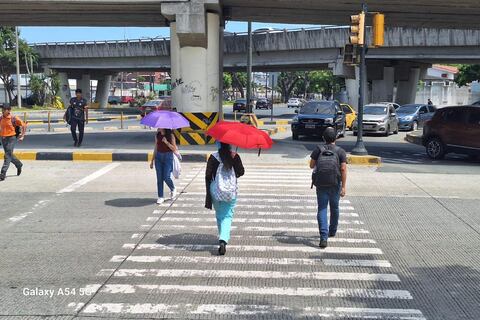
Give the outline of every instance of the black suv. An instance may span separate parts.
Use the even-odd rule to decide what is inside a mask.
[[[292,130],[292,140],[298,140],[301,135],[307,136],[316,135],[322,136],[324,131],[328,127],[333,127],[337,133],[337,137],[344,137],[346,129],[346,117],[340,105],[337,101],[308,101],[300,110],[297,116],[293,119],[291,128]]]
[[[267,110],[272,108],[272,103],[270,99],[262,98],[261,98],[257,100],[256,105],[256,109],[267,109]]]

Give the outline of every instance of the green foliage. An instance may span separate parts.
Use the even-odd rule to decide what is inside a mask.
[[[231,89],[233,82],[232,75],[229,73],[223,73],[223,86],[224,90],[226,90]]]
[[[313,71],[309,73],[310,84],[309,89],[309,93],[319,93],[326,97],[330,97],[332,94],[337,93],[345,86],[345,82],[343,78],[333,75],[332,71],[326,70],[320,71]]]
[[[456,76],[455,78],[455,82],[461,87],[471,83],[474,81],[480,81],[480,65],[476,64],[477,65],[460,65],[459,68],[459,72]]]

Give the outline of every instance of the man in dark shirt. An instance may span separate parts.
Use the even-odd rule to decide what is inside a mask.
[[[320,248],[326,248],[328,237],[333,237],[336,235],[339,218],[339,207],[340,197],[344,197],[346,193],[347,165],[347,158],[345,150],[335,145],[336,133],[334,129],[330,127],[325,130],[323,137],[325,141],[325,145],[317,148],[311,153],[310,168],[315,170],[317,167],[317,162],[324,151],[330,151],[335,154],[338,159],[338,167],[339,175],[333,185],[329,186],[317,186],[316,190],[318,203],[318,207],[317,218],[319,226],[320,236]],[[330,226],[327,217],[327,207],[330,203]],[[336,167],[337,163],[334,164]]]
[[[70,100],[70,113],[71,121],[70,123],[71,127],[71,131],[74,142],[74,147],[80,147],[83,140],[85,124],[88,124],[88,105],[87,100],[82,97],[82,89],[75,89],[76,96]],[[76,132],[78,126],[79,136],[77,139],[77,134]]]

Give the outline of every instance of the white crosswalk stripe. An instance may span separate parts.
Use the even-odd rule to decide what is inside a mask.
[[[352,319],[427,320],[421,311],[411,307],[414,297],[404,287],[392,264],[386,259],[376,240],[369,235],[367,211],[356,209],[353,199],[341,199],[339,227],[336,237],[330,238],[328,248],[318,249],[319,231],[316,218],[317,202],[315,191],[310,189],[311,170],[293,167],[282,168],[255,166],[240,181],[240,196],[237,201],[231,239],[225,256],[217,256],[217,229],[215,212],[202,207],[205,195],[203,169],[183,175],[178,185],[183,191],[176,200],[167,202],[155,209],[140,227],[110,260],[109,265],[97,273],[98,278],[110,280],[103,284],[93,284],[86,286],[97,293],[89,303],[72,302],[68,305],[80,315],[113,317],[143,315],[162,318],[243,319],[269,318]],[[153,294],[155,299],[154,303],[147,303]]]

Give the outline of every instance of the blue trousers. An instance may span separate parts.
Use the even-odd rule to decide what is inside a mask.
[[[157,152],[155,159],[155,166],[157,178],[157,183],[158,197],[163,199],[164,195],[164,181],[172,192],[175,188],[172,178],[173,162],[173,152],[169,152],[163,153]]]
[[[340,186],[321,188],[317,188],[317,195],[318,207],[317,218],[319,227],[319,231],[321,240],[327,240],[329,232],[332,233],[336,233],[338,225],[339,217],[339,206],[340,198],[341,184],[338,185]],[[330,203],[330,226],[328,222],[327,211],[327,207]]]
[[[236,203],[236,199],[229,202],[218,201],[212,198],[212,203],[214,208],[216,212],[217,228],[218,228],[219,240],[228,243],[230,239],[230,235],[232,222],[234,214],[234,211]],[[215,187],[213,182],[211,185],[211,190]]]

